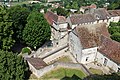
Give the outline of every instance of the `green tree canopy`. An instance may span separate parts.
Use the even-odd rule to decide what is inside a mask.
[[[69,12],[63,8],[59,7],[52,10],[54,13],[56,11],[58,15],[63,16],[68,16],[69,14]]]
[[[79,7],[77,1],[74,1],[72,5],[72,8],[75,9],[79,9]]]
[[[22,38],[25,42],[26,44],[32,48],[39,47],[40,46],[50,39],[51,34],[50,27],[46,20],[44,18],[43,14],[42,14],[38,12],[33,12],[28,16],[27,21],[28,22],[25,27],[22,34],[23,34]]]
[[[23,7],[22,7],[18,5],[19,6],[14,6],[9,9],[8,13],[12,20],[13,24],[12,24],[14,32],[14,38],[18,40],[20,40],[22,37],[21,38],[23,29],[24,28],[27,22],[27,18],[30,12],[27,8]]]
[[[116,23],[115,22],[111,22],[110,25],[110,27],[108,28],[110,35],[111,33],[111,38],[116,41],[120,42],[120,22]]]
[[[3,80],[25,80],[26,72],[28,71],[27,64],[26,64],[21,56],[16,56],[18,55],[11,53],[13,52],[1,51],[0,49],[0,79]]]
[[[113,34],[112,33],[111,38],[114,40],[120,42],[120,33],[117,32]]]
[[[120,77],[119,73],[114,73],[110,74],[106,75],[107,74],[103,75],[96,75],[98,74],[88,76],[82,80],[119,80],[120,78]]]
[[[12,21],[11,21],[9,16],[7,14],[7,9],[4,7],[0,6],[0,49],[6,50],[10,49],[13,45],[15,41],[15,39],[14,41],[12,37],[14,32],[13,33],[12,26]]]

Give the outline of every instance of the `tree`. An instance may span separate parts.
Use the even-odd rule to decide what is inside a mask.
[[[27,64],[26,64],[21,56],[17,56],[17,55],[11,52],[3,51],[0,50],[0,79],[3,80],[25,80],[26,72],[28,71]]]
[[[117,32],[113,34],[112,33],[111,38],[114,40],[120,42],[120,33]]]
[[[14,6],[10,8],[8,12],[8,14],[11,18],[13,23],[12,24],[14,32],[14,38],[18,40],[21,40],[22,36],[22,33],[23,29],[25,26],[27,22],[27,18],[30,12],[27,8],[19,6]]]
[[[120,9],[120,0],[107,0],[107,2],[111,5],[108,5],[108,9],[111,9],[109,10],[114,9],[112,10],[116,9]]]
[[[44,44],[44,42],[48,41],[50,38],[51,34],[50,27],[46,20],[44,18],[43,14],[42,14],[38,12],[33,12],[28,16],[27,21],[27,23],[24,29],[22,34],[22,38],[25,42],[26,44],[32,48],[38,47]]]
[[[117,74],[119,73],[113,73],[111,74],[105,75],[107,74],[103,75],[96,75],[98,74],[88,76],[82,80],[119,80],[120,79],[120,75]]]
[[[68,16],[69,12],[63,8],[59,7],[57,8],[52,10],[53,12],[56,11],[58,15],[63,16]]]
[[[5,7],[1,7],[0,5],[0,49],[6,50],[10,49],[13,45],[15,41],[16,40],[13,40],[12,36],[13,38],[13,33],[14,33],[12,29],[12,21],[11,21],[9,16],[7,14],[7,9]]]
[[[79,7],[77,1],[74,1],[72,5],[73,10],[74,9],[78,9]]]
[[[111,35],[111,39],[115,40],[116,41],[120,42],[120,22],[115,23],[117,22],[111,22],[110,25],[109,29],[108,27],[109,32]]]

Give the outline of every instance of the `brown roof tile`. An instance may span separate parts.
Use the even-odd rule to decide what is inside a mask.
[[[110,16],[107,10],[103,8],[97,8],[99,9],[95,9],[93,12],[93,14],[96,18],[97,20],[99,17],[99,20],[109,19],[110,17]]]
[[[101,38],[101,45],[98,49],[98,51],[99,51],[103,54],[105,55],[112,60],[119,64],[120,64],[120,43],[112,40],[111,39],[106,37],[102,35]]]
[[[46,66],[48,65],[41,59],[39,58],[28,58],[26,59],[36,70],[37,68],[37,70]]]
[[[63,16],[58,16],[58,20],[57,21],[58,23],[62,23],[66,22],[66,18]]]
[[[59,16],[56,14],[50,11],[49,11],[44,15],[49,24],[52,25],[54,21],[58,23],[61,23],[66,22],[66,18],[63,16]]]
[[[50,25],[52,25],[55,20],[56,23],[58,19],[58,15],[57,15],[50,11],[46,12],[46,14],[44,16]]]
[[[120,16],[120,10],[108,10],[108,14],[109,12],[110,16],[115,17],[116,16]]]
[[[71,15],[70,18],[72,24],[80,24],[84,23],[95,22],[95,19],[93,15],[89,14],[74,14],[76,15]]]
[[[100,24],[95,24],[91,25],[93,24],[87,25],[81,25],[76,27],[76,32],[80,40],[83,47],[83,48],[87,48],[96,47],[100,44],[100,42],[99,38],[101,34],[105,35],[109,37],[109,35],[108,31],[106,27],[106,24],[104,23]]]

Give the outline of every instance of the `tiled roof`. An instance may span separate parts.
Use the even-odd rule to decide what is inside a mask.
[[[66,18],[63,16],[58,16],[58,21],[56,22],[61,23],[62,23],[66,22]]]
[[[94,8],[98,7],[94,4],[89,5],[91,6],[81,6],[81,8],[86,9],[90,8]]]
[[[104,36],[101,36],[101,45],[98,49],[98,51],[105,55],[110,59],[114,61],[119,64],[120,64],[120,43],[112,40],[111,39]]]
[[[72,24],[80,24],[84,23],[95,22],[95,19],[93,15],[89,14],[74,14],[76,15],[71,15],[70,18]]]
[[[116,16],[120,16],[120,10],[108,10],[108,14],[109,12],[110,16],[115,17]]]
[[[101,20],[105,19],[109,19],[110,17],[110,16],[107,10],[103,8],[97,8],[99,9],[94,9],[93,13],[92,13],[96,18],[97,19]]]
[[[58,19],[58,15],[57,15],[50,11],[49,11],[44,15],[49,24],[52,25],[55,20],[56,23]]]
[[[42,68],[48,65],[41,59],[39,58],[28,58],[26,59],[36,70],[37,68],[37,70]]]
[[[100,43],[100,42],[99,38],[101,34],[105,35],[109,37],[109,35],[108,31],[106,27],[106,24],[104,23],[100,24],[95,24],[85,25],[81,25],[76,27],[76,33],[78,36],[83,47],[84,48],[88,48],[97,47]]]
[[[45,17],[49,24],[52,25],[54,23],[52,22],[62,23],[66,22],[66,18],[63,16],[59,16],[56,14],[50,11],[48,11],[45,15]]]

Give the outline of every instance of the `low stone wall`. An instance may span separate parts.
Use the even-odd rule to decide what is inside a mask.
[[[36,73],[32,73],[35,74],[39,78],[50,71],[55,69],[55,68],[57,68],[57,67],[63,67],[63,68],[72,68],[72,69],[79,69],[79,70],[82,70],[86,75],[90,75],[90,73],[83,66],[82,64],[76,64],[76,63],[65,63],[65,62],[56,62],[56,63],[50,65],[43,68],[42,69],[37,70],[33,72],[36,72]],[[32,67],[31,67],[32,68]],[[32,69],[31,70],[32,70]]]
[[[43,59],[43,60],[45,63],[50,64],[54,62],[55,60],[67,55],[67,53],[65,51],[68,49],[66,48],[65,48],[61,50]]]

